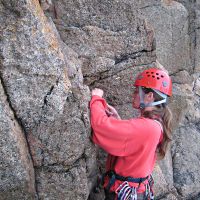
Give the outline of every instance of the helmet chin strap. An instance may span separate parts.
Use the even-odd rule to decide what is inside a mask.
[[[157,94],[163,98],[162,100],[158,101],[145,104],[144,101],[144,95],[145,95],[144,91],[143,91],[141,86],[139,86],[139,90],[140,104],[140,109],[143,109],[147,107],[150,107],[162,104],[162,103],[166,103],[167,101],[167,95],[164,94],[157,90],[153,89],[152,90],[157,93]]]
[[[144,102],[144,93],[141,86],[139,86],[139,90],[140,104],[140,109],[144,109],[146,106]]]

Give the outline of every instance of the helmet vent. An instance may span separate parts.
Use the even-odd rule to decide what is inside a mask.
[[[166,95],[171,96],[172,94],[172,82],[170,77],[166,71],[161,69],[153,68],[149,68],[140,73],[137,77],[135,81],[134,86],[138,87],[142,87],[149,88],[157,90]]]

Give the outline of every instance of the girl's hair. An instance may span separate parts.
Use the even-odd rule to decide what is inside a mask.
[[[158,145],[157,150],[158,155],[158,159],[162,159],[164,158],[167,151],[170,143],[172,139],[172,113],[170,109],[166,104],[167,103],[162,103],[164,104],[157,105],[155,110],[149,111],[144,111],[142,114],[144,117],[152,119],[157,120],[162,124],[163,128],[163,137],[162,142]],[[158,94],[151,89],[149,88],[142,88],[145,94],[152,92],[156,101],[158,101],[162,99]]]

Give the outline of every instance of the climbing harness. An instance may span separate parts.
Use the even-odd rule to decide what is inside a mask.
[[[106,185],[106,190],[109,191],[112,186],[115,182],[117,180],[123,181],[115,191],[115,192],[117,196],[117,200],[136,200],[138,199],[138,195],[139,193],[137,191],[140,186],[141,183],[144,183],[145,187],[145,195],[144,200],[154,200],[154,196],[152,188],[154,183],[151,175],[144,178],[140,178],[126,177],[121,176],[117,174],[112,170],[107,172],[106,172],[104,176],[108,176],[110,179],[107,186]],[[138,187],[136,187],[130,186],[129,182],[137,183],[139,184]],[[146,180],[147,180],[145,183],[143,182]]]
[[[129,200],[127,199],[133,200],[137,200],[137,189],[134,187],[130,187],[128,182],[126,181],[124,182],[117,188],[115,192],[117,195],[117,200],[127,200],[125,199]]]

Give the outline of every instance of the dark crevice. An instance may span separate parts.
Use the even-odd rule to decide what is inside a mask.
[[[87,130],[87,122],[84,115],[84,112],[82,110],[81,114],[81,118],[80,118],[84,125]]]
[[[195,92],[196,83],[198,80],[197,78],[194,82],[193,86],[192,91]],[[197,95],[199,96],[198,93]]]
[[[55,85],[52,85],[50,89],[45,96],[43,101],[44,103],[42,107],[42,112],[44,113],[41,113],[41,115],[38,121],[36,122],[35,123],[34,129],[35,128],[40,125],[41,122],[44,114],[47,112],[46,108],[48,104],[48,102],[47,98],[51,95],[53,90],[56,84],[57,85],[58,85],[60,78],[59,76],[58,79],[56,81]]]
[[[169,74],[171,76],[175,76],[179,73],[183,71],[187,71],[189,73],[186,69],[178,69],[178,70],[174,72]]]
[[[174,186],[177,192],[177,193],[180,197],[181,200],[182,198],[181,199],[182,196],[182,192],[181,194],[180,188],[178,188]]]
[[[44,105],[47,105],[48,101],[47,100],[48,96],[50,96],[54,88],[54,85],[52,86],[51,87],[47,94],[45,95],[44,100]]]
[[[139,7],[139,9],[143,9],[150,8],[154,7],[155,9],[156,7],[159,8],[162,6],[159,4],[154,4],[152,5],[148,5],[143,7]]]
[[[144,50],[132,53],[133,54],[128,54],[122,55],[119,57],[115,57],[115,65],[116,65],[125,61],[129,59],[129,58],[134,59],[135,59],[142,56],[144,52],[145,53],[151,52],[152,51],[148,51],[144,49]]]
[[[123,71],[132,67],[133,66],[133,64],[128,67],[124,68],[120,70],[121,69],[117,70],[116,68],[115,72],[111,72],[111,74],[106,74],[108,73],[112,70],[111,69],[110,67],[109,69],[94,75],[95,74],[89,75],[83,75],[84,80],[84,84],[87,85],[91,87],[97,82],[113,76]],[[121,56],[117,58],[116,56],[115,61],[115,65],[117,65],[127,61],[130,59],[136,59],[142,56],[146,53],[153,52],[151,51],[143,50],[141,51],[135,52],[131,54],[121,55]],[[95,78],[95,80],[88,84],[87,83],[87,79],[91,78]],[[153,63],[146,63],[148,64],[134,65],[134,66],[138,66],[136,67],[142,66],[146,66]]]
[[[103,80],[118,74],[119,73],[126,70],[131,68],[134,67],[144,67],[150,65],[152,65],[152,63],[145,63],[147,64],[135,65],[131,65],[128,67],[117,71],[117,70],[111,74],[107,75],[105,75],[107,71],[108,72],[111,70],[107,70],[101,73],[99,74],[101,75],[97,74],[100,76],[96,76],[97,79],[93,81],[89,84],[88,85],[86,84],[87,86],[92,87],[99,81]],[[91,77],[95,77],[93,76],[84,76],[84,79],[90,78]]]
[[[39,166],[35,166],[36,171],[37,170],[50,172],[55,173],[63,173],[70,172],[70,170],[74,168],[78,168],[80,165],[79,161],[81,160],[85,160],[85,153],[81,153],[83,154],[76,160],[75,160],[73,164],[67,165],[62,162],[60,163],[54,163],[46,165]]]
[[[24,137],[26,141],[27,146],[29,154],[29,157],[32,163],[33,169],[34,171],[34,168],[33,163],[34,163],[31,153],[30,146],[28,142],[26,129],[24,127],[22,120],[19,118],[18,117],[15,110],[12,105],[9,94],[8,93],[6,87],[6,85],[3,79],[3,75],[1,71],[0,72],[0,79],[4,92],[5,96],[6,94],[8,104],[13,114],[15,119],[21,128],[22,132],[24,133]],[[36,183],[35,185],[35,189],[37,197],[38,199],[38,194],[39,194],[36,187]],[[36,181],[36,176],[35,179]],[[35,175],[35,172],[34,173]]]
[[[45,96],[43,101],[44,103],[41,109],[42,111],[40,112],[42,112],[40,116],[40,117],[36,123],[35,121],[35,127],[34,125],[33,129],[39,126],[42,120],[45,113],[47,112],[46,107],[48,106],[48,102],[47,98],[51,95],[53,90],[55,86],[53,84],[53,87],[52,85],[50,89]],[[56,83],[57,85],[57,82]]]

